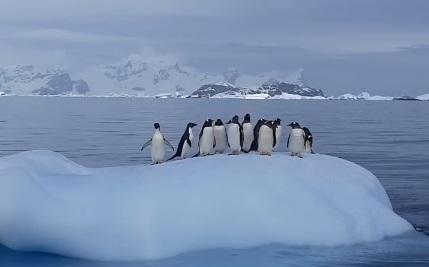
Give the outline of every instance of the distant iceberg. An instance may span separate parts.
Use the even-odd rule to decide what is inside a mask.
[[[49,151],[30,151],[0,158],[0,242],[10,248],[25,251],[40,251],[88,259],[125,261],[162,258],[189,251],[219,248],[243,248],[273,243],[300,246],[337,246],[377,240],[413,230],[412,226],[394,212],[386,192],[375,176],[365,169],[353,163],[337,158],[320,154],[306,155],[303,160],[283,153],[276,153],[271,157],[249,154],[237,156],[219,155],[174,161],[159,165],[98,168],[87,168],[74,163],[60,154]]]

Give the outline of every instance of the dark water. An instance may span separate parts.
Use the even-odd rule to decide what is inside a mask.
[[[408,220],[422,232],[429,231],[429,102],[365,101],[291,101],[167,99],[109,98],[5,97],[0,97],[0,156],[33,149],[47,149],[60,152],[82,165],[93,167],[125,165],[148,163],[150,154],[139,152],[139,146],[152,136],[152,122],[159,122],[166,137],[174,144],[178,143],[187,121],[200,123],[208,117],[229,120],[235,113],[242,117],[247,111],[255,118],[281,118],[285,125],[294,119],[309,127],[315,137],[315,152],[333,155],[358,163],[371,171],[378,177],[388,193],[396,212]],[[334,265],[344,263],[351,265],[429,265],[429,237],[422,233],[417,233],[373,243],[339,248],[290,248],[276,245],[244,250],[220,250],[186,254],[166,261],[133,263],[129,266],[212,265],[277,266],[287,264]],[[0,247],[0,266],[93,266],[97,263],[41,254],[15,252]],[[124,264],[109,263],[109,266],[124,266]],[[285,135],[281,146],[285,147]]]

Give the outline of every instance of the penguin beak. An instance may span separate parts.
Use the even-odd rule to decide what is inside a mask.
[[[292,127],[293,123],[289,123],[291,124],[288,124],[288,126]]]
[[[230,120],[225,124],[230,124],[231,122],[231,120]]]

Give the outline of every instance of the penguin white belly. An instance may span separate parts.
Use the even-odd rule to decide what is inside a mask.
[[[212,150],[214,142],[213,127],[205,127],[203,131],[203,133],[201,137],[199,147],[200,145],[200,154],[204,156],[207,155],[209,155]]]
[[[243,144],[243,150],[247,152],[249,151],[254,138],[253,129],[253,127],[251,123],[244,123],[243,126],[243,139],[244,137]]]
[[[278,148],[282,137],[282,127],[280,124],[278,127],[277,125],[276,132],[276,145],[274,146],[274,150]]]
[[[189,152],[190,148],[187,142],[185,140],[185,143],[184,143],[180,157],[183,159],[185,158],[187,153]]]
[[[191,147],[185,139],[185,143],[184,143],[180,157],[183,159],[185,158],[187,153],[190,151]],[[189,135],[189,139],[191,142],[191,144],[192,146],[193,138],[193,134],[191,129],[190,128]]]
[[[224,153],[225,147],[226,149],[227,140],[225,128],[224,126],[213,126],[214,130],[215,146],[215,152],[220,153]]]
[[[241,151],[240,136],[240,130],[239,125],[235,124],[236,123],[232,123],[228,126],[228,130],[227,135],[229,145],[232,153],[235,154],[239,153]]]
[[[288,150],[293,153],[302,153],[305,151],[304,142],[304,131],[301,129],[292,129],[290,135],[289,139],[289,143]]]
[[[305,153],[312,153],[312,149],[310,143],[310,141],[306,141],[305,144]]]
[[[273,135],[273,130],[269,127],[265,125],[262,125],[259,131],[258,148],[258,152],[259,150],[260,154],[271,155],[273,148],[273,144],[274,140]]]
[[[165,154],[164,139],[161,133],[155,133],[153,137],[152,136],[151,152],[152,162],[155,163],[162,163],[164,160]]]

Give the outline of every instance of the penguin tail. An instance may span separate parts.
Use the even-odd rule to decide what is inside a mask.
[[[200,154],[200,152],[196,153],[193,157],[194,159],[194,157],[198,157]]]

